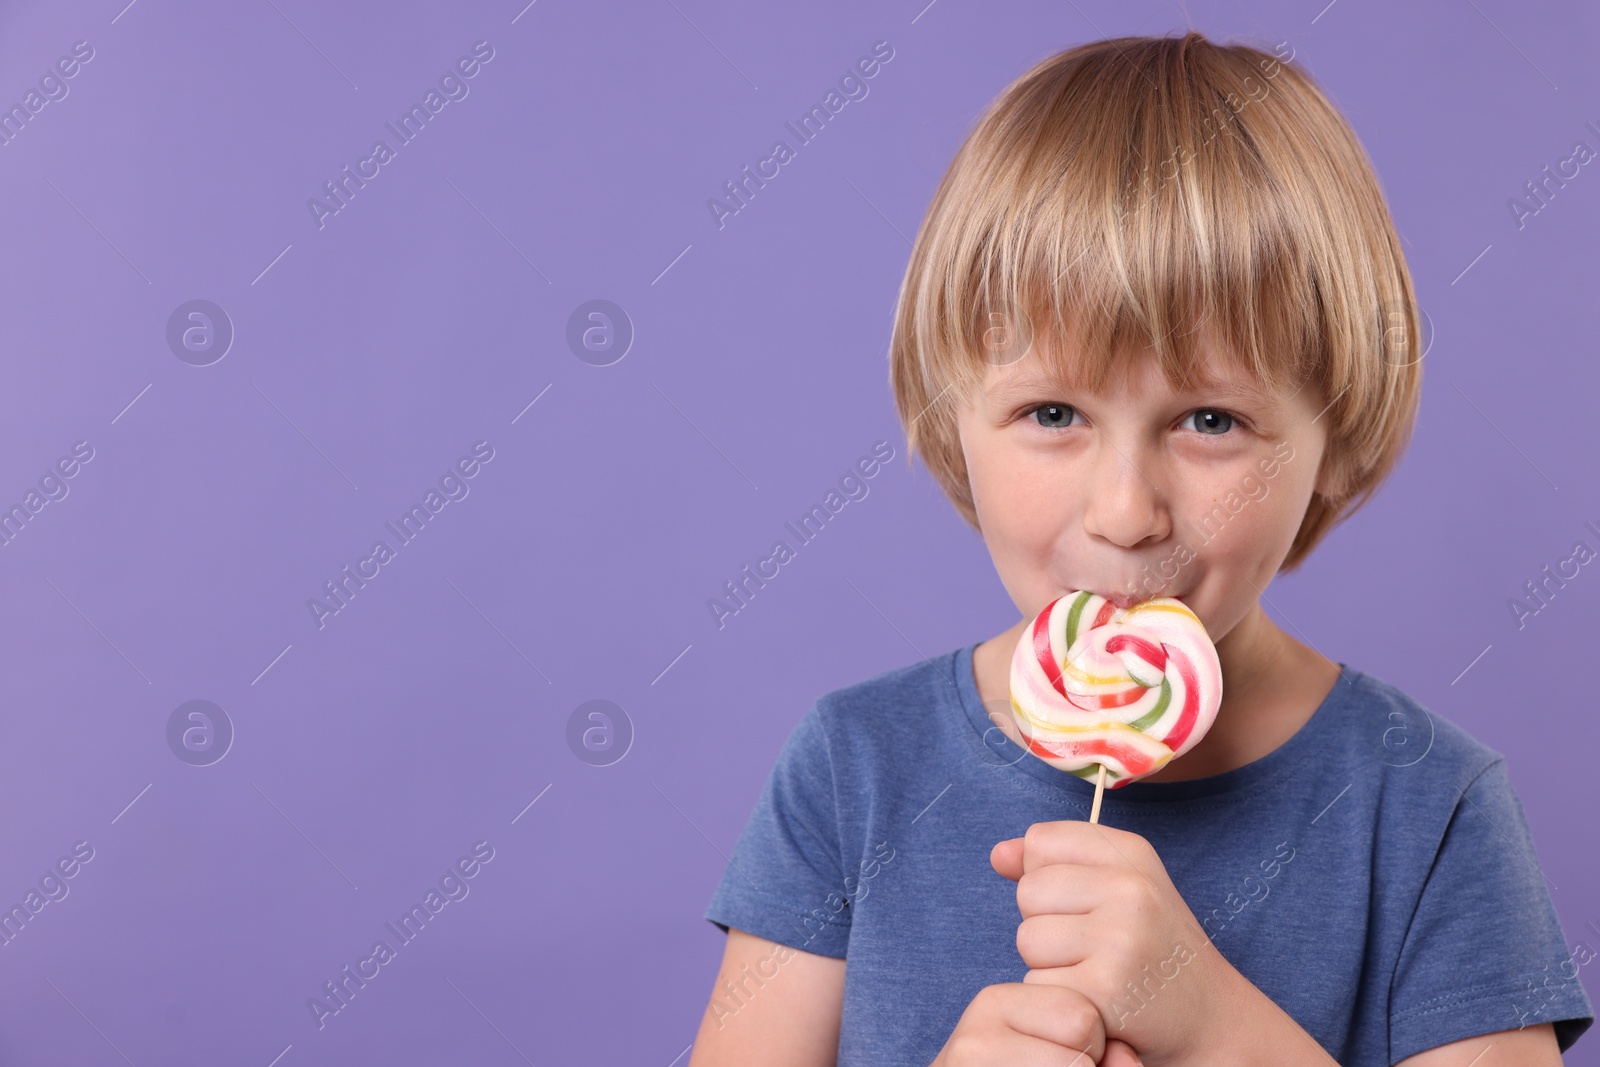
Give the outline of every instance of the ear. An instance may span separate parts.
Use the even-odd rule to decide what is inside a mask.
[[[1320,463],[1314,491],[1326,499],[1341,500],[1347,495],[1351,476],[1348,464],[1343,456],[1325,451]]]

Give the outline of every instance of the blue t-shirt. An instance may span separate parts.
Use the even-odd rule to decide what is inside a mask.
[[[1422,1050],[1482,1034],[1552,1021],[1563,1052],[1594,1020],[1579,972],[1594,953],[1568,951],[1503,756],[1377,678],[1340,664],[1342,676],[1308,722],[1279,748],[1242,768],[1186,782],[1135,782],[1104,794],[1101,822],[1142,835],[1155,847],[1175,885],[1220,953],[1346,1067],[1387,1067]],[[839,689],[821,698],[793,728],[704,916],[717,925],[824,956],[847,958],[838,1061],[839,1067],[927,1067],[980,988],[1021,980],[1027,969],[1016,949],[1016,886],[990,867],[990,849],[1036,822],[1087,818],[1095,785],[1051,766],[1009,741],[980,700],[972,668],[973,645]],[[792,957],[781,950],[716,997],[726,1018]]]

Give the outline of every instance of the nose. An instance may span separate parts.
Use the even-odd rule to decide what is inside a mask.
[[[1139,461],[1129,452],[1102,436],[1097,443],[1094,456],[1086,472],[1088,499],[1084,514],[1085,530],[1089,535],[1130,550],[1147,541],[1161,541],[1171,530],[1170,512],[1159,474],[1148,461]]]

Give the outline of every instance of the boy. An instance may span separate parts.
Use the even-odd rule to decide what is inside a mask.
[[[1278,627],[1259,603],[1273,575],[1297,567],[1329,529],[1371,496],[1403,452],[1417,411],[1421,372],[1414,291],[1378,185],[1356,137],[1311,80],[1278,55],[1189,35],[1094,42],[1044,60],[1007,89],[977,124],[938,189],[911,256],[891,340],[892,384],[908,440],[985,543],[1022,619],[999,636],[823,696],[792,732],[706,913],[729,941],[690,1065],[1275,1065],[1551,1067],[1592,1021],[1501,756],[1381,680],[1334,660]],[[1024,626],[1050,601],[1074,588],[1100,592],[1125,607],[1152,596],[1177,596],[1206,624],[1224,669],[1223,705],[1203,741],[1155,774],[1105,794],[1100,825],[1086,822],[1094,786],[1026,752],[1008,709],[1009,660]]]

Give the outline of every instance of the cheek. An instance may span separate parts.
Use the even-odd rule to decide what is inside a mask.
[[[1246,563],[1286,552],[1300,526],[1309,496],[1309,487],[1301,485],[1289,469],[1281,469],[1273,479],[1259,479],[1253,496],[1243,489],[1242,478],[1224,482],[1198,495],[1186,506],[1183,531],[1198,554],[1213,564]]]
[[[1000,553],[1016,561],[1048,557],[1069,522],[1069,502],[1065,494],[1042,491],[1041,472],[1031,470],[1022,458],[1014,455],[1002,462],[996,461],[976,467],[969,465],[969,479],[984,538],[992,553]]]
[[[995,522],[1002,520],[1012,485],[1004,464],[997,461],[990,448],[982,447],[982,441],[976,444],[963,434],[962,441],[963,455],[970,495],[981,518]]]
[[[1054,536],[1065,520],[1067,498],[1064,493],[1047,489],[1049,472],[1031,469],[1023,457],[1012,457],[1009,461],[997,464],[986,473],[985,483],[986,505],[997,523],[1017,539],[1031,539],[1041,535]]]

